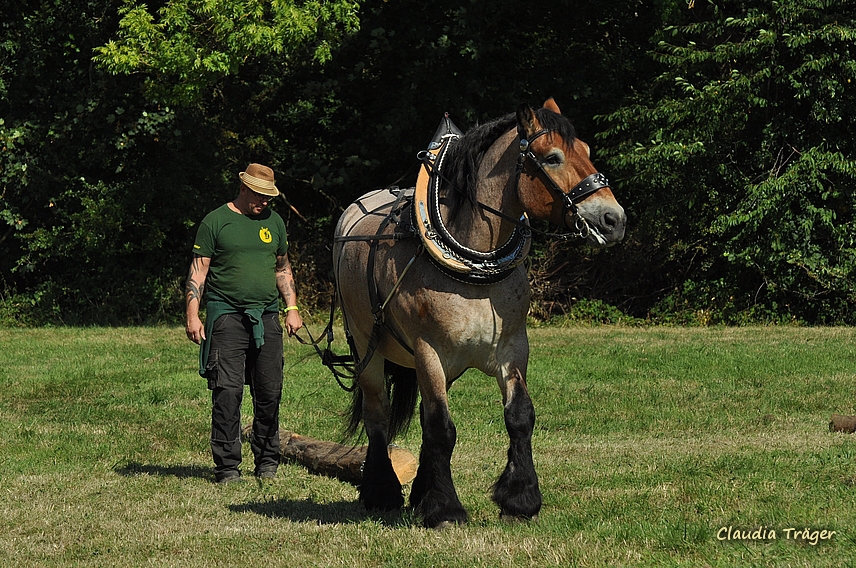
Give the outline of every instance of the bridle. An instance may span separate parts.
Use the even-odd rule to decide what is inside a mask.
[[[526,159],[529,159],[543,176],[548,188],[559,196],[564,205],[565,217],[569,213],[574,222],[574,227],[570,227],[566,220],[566,225],[569,229],[577,231],[577,236],[585,238],[590,234],[591,230],[585,218],[580,215],[576,204],[582,201],[592,194],[610,185],[605,175],[599,172],[591,174],[582,180],[569,191],[566,194],[545,169],[537,157],[530,148],[533,141],[540,137],[554,131],[547,129],[542,129],[537,132],[527,139],[521,137],[519,148],[520,152],[518,157],[516,171],[517,179],[516,183],[519,187],[519,178],[523,171]]]

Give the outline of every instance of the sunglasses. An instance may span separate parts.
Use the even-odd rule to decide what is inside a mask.
[[[255,191],[245,185],[245,186],[251,193],[256,200],[260,202],[269,202],[273,200],[273,196],[262,194]]]

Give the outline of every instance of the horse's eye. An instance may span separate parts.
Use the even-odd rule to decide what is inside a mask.
[[[553,153],[546,156],[543,160],[543,164],[550,166],[558,166],[562,164],[562,158],[557,154]]]

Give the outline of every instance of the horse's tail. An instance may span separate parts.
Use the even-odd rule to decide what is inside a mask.
[[[385,379],[390,399],[390,409],[388,439],[389,443],[398,435],[407,431],[413,417],[418,399],[418,384],[415,369],[404,367],[387,360],[384,366]],[[358,388],[353,390],[346,433],[347,437],[353,437],[359,429],[363,418],[363,398],[362,389]]]
[[[415,411],[419,393],[417,377],[415,369],[401,366],[386,360],[385,367],[385,373],[387,373],[387,382],[391,397],[390,424],[387,440],[391,441],[408,430]]]

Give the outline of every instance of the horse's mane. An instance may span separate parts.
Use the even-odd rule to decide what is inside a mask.
[[[518,125],[516,113],[511,113],[502,117],[475,127],[459,138],[446,157],[442,176],[452,184],[452,189],[446,193],[452,214],[459,210],[464,203],[469,202],[472,207],[476,204],[476,176],[484,154],[499,137]],[[540,108],[534,111],[537,118],[543,128],[553,131],[560,135],[567,144],[572,144],[576,136],[575,129],[568,119],[545,108]]]

